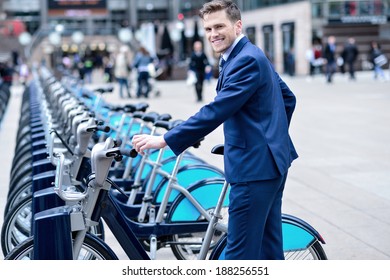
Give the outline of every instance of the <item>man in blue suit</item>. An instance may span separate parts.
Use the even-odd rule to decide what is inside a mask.
[[[215,0],[204,4],[200,12],[207,38],[215,52],[219,53],[224,61],[216,88],[217,94],[213,102],[201,108],[199,112],[180,125],[161,136],[138,135],[133,138],[134,148],[141,153],[146,149],[169,146],[175,154],[179,154],[215,129],[223,122],[225,142],[224,163],[226,180],[231,184],[230,196],[228,237],[226,255],[226,259],[284,259],[281,222],[282,196],[289,166],[298,157],[289,135],[288,130],[296,101],[295,96],[275,71],[263,52],[249,41],[242,33],[242,24],[240,10],[231,0]]]

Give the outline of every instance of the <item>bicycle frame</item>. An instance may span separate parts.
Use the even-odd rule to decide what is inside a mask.
[[[139,238],[150,238],[151,242],[151,247],[153,247],[158,237],[167,236],[174,234],[178,234],[205,231],[210,219],[209,213],[195,200],[191,198],[191,195],[186,188],[175,186],[175,189],[182,191],[186,197],[192,201],[200,213],[205,216],[207,221],[201,222],[165,223],[162,216],[164,211],[159,212],[155,223],[137,223],[126,217],[117,200],[110,195],[110,191],[112,181],[106,179],[107,173],[113,158],[102,157],[102,154],[115,153],[107,147],[113,146],[112,138],[108,138],[105,143],[96,144],[92,152],[92,162],[99,162],[99,171],[107,170],[107,172],[97,173],[91,176],[86,193],[75,193],[56,187],[56,192],[65,200],[81,201],[82,207],[73,206],[73,211],[66,210],[57,210],[70,218],[68,224],[63,225],[62,228],[77,229],[74,233],[73,252],[74,259],[78,255],[89,226],[96,224],[102,217],[130,259],[145,259],[145,252],[140,243]],[[63,170],[57,172],[56,186],[62,186],[61,175]],[[44,231],[40,231],[40,235],[37,239],[37,243],[41,242],[46,239]],[[38,219],[47,214],[39,213]],[[59,163],[59,170],[63,168],[63,164]],[[93,164],[91,169],[96,170],[97,167]],[[178,167],[178,163],[175,167],[175,172],[177,172]],[[162,205],[160,210],[167,206]],[[57,237],[57,241],[63,239]],[[169,195],[169,191],[167,191],[167,198]],[[152,259],[155,257],[152,252]],[[51,208],[48,212],[53,212]],[[46,227],[51,225],[45,224]]]

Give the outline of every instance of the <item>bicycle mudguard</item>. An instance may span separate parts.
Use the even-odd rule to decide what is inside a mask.
[[[325,242],[321,235],[310,225],[306,222],[301,219],[291,215],[287,214],[282,214],[282,220],[283,242],[283,252],[293,251],[297,251],[304,250],[308,248],[317,240],[324,244]],[[209,259],[215,259],[218,257],[219,261],[225,259],[225,252],[227,241],[227,237],[226,235],[220,239],[211,254]]]
[[[170,154],[169,152],[166,159],[165,156],[165,152],[164,154],[164,159],[161,163],[161,170],[169,174],[171,174],[176,162],[176,156],[168,155]],[[180,163],[181,167],[202,162],[203,161],[193,156],[189,156],[185,155],[182,159]],[[152,187],[152,191],[157,191],[162,184],[162,182],[167,182],[169,178],[167,178],[162,175],[157,173]],[[146,164],[143,171],[142,178],[146,180],[149,180],[152,170],[152,166],[148,164]],[[161,200],[161,199],[158,201],[154,201],[160,204]],[[143,186],[146,187],[146,185]],[[164,190],[165,192],[165,187]]]
[[[313,241],[314,239],[318,240],[325,245],[325,241],[319,233],[309,224],[303,220],[297,217],[287,214],[282,214],[283,232],[284,251],[291,250],[297,250],[297,248],[306,248],[310,245],[309,241]]]
[[[215,178],[213,179],[208,179],[200,181],[189,187],[188,190],[193,198],[206,210],[211,209],[215,207],[217,203],[222,189],[224,185],[224,178]],[[167,216],[167,222],[189,222],[198,221],[201,216],[201,214],[194,205],[191,201],[182,194],[180,194],[172,203]],[[229,205],[228,192],[224,201],[223,206],[227,207]]]
[[[191,158],[187,160],[183,158],[182,166],[179,170],[176,177],[178,185],[183,187],[188,188],[196,183],[207,179],[220,178],[224,178],[224,173],[220,170],[210,165],[202,163],[198,164]],[[169,178],[163,178],[158,184],[157,186],[154,186],[155,193],[153,203],[158,204],[162,202],[167,186],[169,182]],[[176,197],[181,193],[174,189],[173,189],[169,198],[169,202],[173,202]]]

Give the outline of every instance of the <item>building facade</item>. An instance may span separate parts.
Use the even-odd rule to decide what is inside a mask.
[[[309,69],[306,53],[314,41],[324,42],[325,37],[332,35],[336,36],[338,52],[340,52],[348,37],[355,37],[360,52],[358,69],[366,69],[370,41],[378,41],[382,46],[383,51],[390,55],[390,0],[326,0],[322,1],[316,0],[235,0],[243,11],[244,31],[251,41],[263,49],[278,71],[295,75],[307,74]],[[203,36],[202,29],[197,14],[205,0],[109,0],[83,1],[59,0],[2,0],[0,3],[3,13],[9,18],[17,19],[25,23],[27,31],[31,34],[40,34],[41,40],[34,40],[35,44],[41,42],[60,26],[62,26],[62,41],[69,46],[72,42],[71,37],[77,30],[85,35],[83,43],[95,46],[101,45],[101,40],[117,44],[120,30],[127,29],[131,30],[133,36],[146,23],[154,25],[156,36],[156,49],[159,50],[159,39],[166,25],[175,44],[176,59],[185,59],[191,48],[191,43],[194,36]],[[103,47],[113,52],[114,47],[108,47],[108,43]],[[43,49],[34,45],[30,49]],[[208,47],[207,51],[212,55],[212,51]],[[47,51],[50,52],[50,47],[46,46]]]

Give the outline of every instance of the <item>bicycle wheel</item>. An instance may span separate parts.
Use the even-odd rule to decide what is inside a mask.
[[[201,248],[203,238],[206,230],[201,232],[191,232],[190,227],[188,233],[174,234],[170,237],[170,243],[171,249],[176,258],[180,260],[186,260],[197,259],[199,253]],[[224,179],[215,178],[201,181],[188,188],[188,189],[192,196],[208,213],[212,213],[219,198],[219,195],[224,184]],[[167,223],[192,223],[207,222],[206,218],[202,215],[192,203],[182,193],[173,202],[166,219]],[[227,195],[220,213],[222,217],[221,223],[226,224],[228,219],[228,197]],[[211,252],[223,235],[223,232],[215,231],[212,240],[209,250]]]
[[[179,260],[196,260],[200,251],[205,233],[203,230],[203,232],[199,232],[179,234],[171,235],[168,243],[169,243],[172,251],[175,257]],[[216,230],[213,235],[212,239],[208,253],[208,257],[213,250],[224,233]],[[228,208],[223,208],[222,212],[223,220],[227,219],[228,213]],[[204,219],[200,219],[199,222],[207,220]],[[210,208],[210,212],[214,211]]]
[[[4,255],[6,255],[17,246],[27,239],[31,236],[31,223],[33,215],[31,207],[32,199],[32,193],[21,200],[9,211],[5,217],[3,225],[1,231],[1,245]],[[95,226],[90,227],[89,232],[93,234],[103,240],[105,239],[104,226],[102,220],[100,220],[99,224]]]
[[[77,260],[118,260],[118,258],[112,250],[106,245],[101,241],[99,241],[92,237],[93,236],[86,235],[79,255]],[[6,254],[5,260],[33,260],[34,241],[32,236],[16,247],[7,255]]]
[[[31,195],[32,193],[32,182],[30,181],[19,187],[14,189],[8,194],[6,204],[4,208],[4,213],[5,215],[20,201],[24,198]]]
[[[31,221],[32,217],[31,206],[31,194],[20,201],[6,214],[2,228],[1,233],[1,243],[3,254],[6,255],[14,248],[28,238],[31,234]]]
[[[286,261],[287,260],[326,260],[328,259],[324,250],[321,244],[317,239],[316,241],[307,248],[304,250],[288,251],[284,253]]]
[[[326,260],[328,259],[320,241],[318,239],[314,239],[311,243],[306,246],[302,248],[290,249],[286,250],[284,247],[284,254],[285,260]],[[219,242],[210,255],[209,260],[221,260],[225,259],[225,252],[227,241],[227,237],[228,236],[224,235]]]

